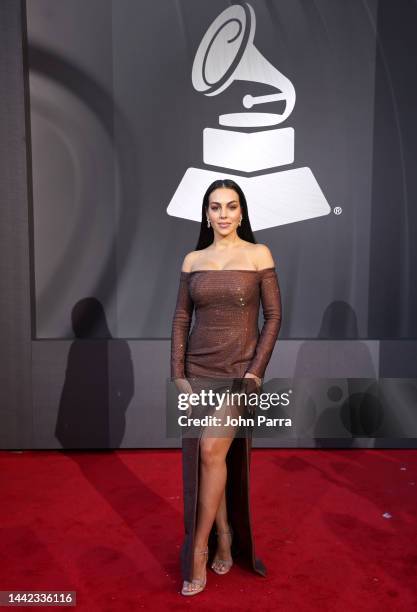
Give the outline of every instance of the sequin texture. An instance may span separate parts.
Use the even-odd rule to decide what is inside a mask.
[[[246,372],[250,372],[263,379],[263,377],[279,333],[282,317],[281,297],[278,279],[275,267],[258,270],[202,270],[191,272],[181,272],[177,300],[172,323],[171,346],[171,379],[193,376],[243,377]],[[264,320],[261,332],[257,326],[261,302]],[[193,313],[195,318],[193,327],[189,335]]]

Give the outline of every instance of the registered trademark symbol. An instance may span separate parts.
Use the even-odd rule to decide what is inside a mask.
[[[334,210],[334,214],[339,215],[342,213],[342,208],[340,206],[336,206],[335,208],[334,206],[333,212]]]

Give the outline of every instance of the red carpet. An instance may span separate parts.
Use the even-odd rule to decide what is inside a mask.
[[[252,456],[251,497],[257,552],[268,568],[268,577],[264,578],[235,565],[230,574],[220,578],[209,570],[206,590],[195,597],[185,598],[180,595],[179,550],[182,538],[181,456],[178,450],[137,450],[110,452],[44,451],[0,452],[1,495],[0,516],[1,547],[0,590],[72,590],[77,592],[77,610],[105,612],[143,610],[211,610],[350,611],[415,611],[417,607],[417,450],[273,450],[255,449]]]

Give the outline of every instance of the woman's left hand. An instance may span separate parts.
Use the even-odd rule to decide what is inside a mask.
[[[244,376],[244,378],[251,378],[255,379],[256,382],[258,386],[258,388],[260,388],[262,383],[262,379],[253,374],[249,372],[247,372]]]

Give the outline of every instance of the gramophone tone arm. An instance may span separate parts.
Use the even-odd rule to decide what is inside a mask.
[[[260,96],[252,96],[250,93],[244,96],[242,101],[244,108],[252,108],[253,105],[277,101],[282,100],[287,100],[287,95],[283,93],[278,93],[276,94],[272,94]]]
[[[248,94],[243,97],[242,102],[245,108],[251,108],[254,104],[258,104],[285,100],[285,109],[281,115],[281,123],[291,114],[294,107],[296,96],[294,87],[291,81],[286,77],[262,55],[254,45],[248,46],[244,55],[234,74],[234,79],[264,83],[277,89],[277,93],[269,94],[261,96],[253,96]]]

